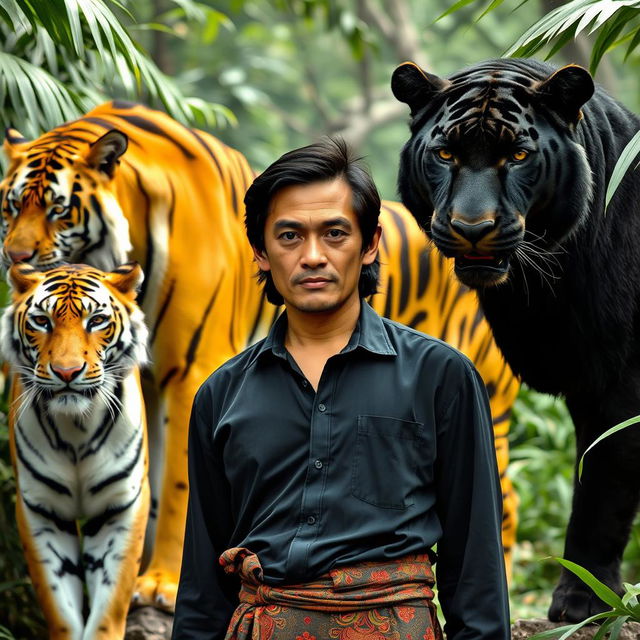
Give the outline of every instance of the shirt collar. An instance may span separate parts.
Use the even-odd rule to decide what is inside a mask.
[[[375,354],[391,356],[398,355],[390,342],[382,319],[365,300],[362,300],[359,318],[353,333],[348,343],[340,353],[346,353],[361,348]],[[284,359],[288,358],[284,343],[287,324],[286,310],[277,319],[260,347],[247,364],[245,369],[250,367],[255,361],[266,353],[271,353],[275,356]]]

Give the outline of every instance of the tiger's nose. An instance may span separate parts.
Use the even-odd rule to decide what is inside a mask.
[[[66,382],[70,382],[77,377],[84,368],[84,365],[73,367],[60,367],[51,365],[51,370],[62,380]]]
[[[464,238],[472,243],[476,243],[493,229],[495,225],[495,220],[490,219],[475,223],[469,223],[455,218],[450,221],[451,227]]]
[[[10,250],[7,252],[9,257],[13,263],[24,262],[29,261],[35,254],[35,250],[30,252],[28,251],[12,251]]]

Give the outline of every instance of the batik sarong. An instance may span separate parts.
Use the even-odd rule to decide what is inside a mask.
[[[238,575],[241,581],[240,602],[231,620],[224,640],[442,640],[442,634],[437,618],[433,595],[434,576],[426,554],[411,555],[400,559],[381,562],[367,562],[333,569],[311,582],[281,586],[271,586],[263,583],[263,572],[258,557],[245,548],[234,548],[226,551],[220,556],[220,564],[227,573]]]

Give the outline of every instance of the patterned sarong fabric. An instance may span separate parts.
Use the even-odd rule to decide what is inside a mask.
[[[312,582],[274,587],[264,584],[262,568],[257,556],[244,548],[232,548],[221,554],[219,561],[225,572],[238,575],[241,580],[240,602],[231,619],[225,640],[442,640],[442,634],[437,618],[433,595],[434,577],[427,554],[411,555],[395,561],[361,563],[333,569]]]

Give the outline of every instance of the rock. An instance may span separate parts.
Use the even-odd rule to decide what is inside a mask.
[[[533,619],[531,620],[518,620],[512,626],[512,640],[526,640],[537,633],[562,626],[566,626],[566,623],[554,623],[541,619]],[[623,628],[618,640],[636,640],[640,639],[640,623],[632,622],[628,622]],[[593,625],[589,625],[582,628],[574,634],[570,636],[568,640],[591,640],[600,627]]]
[[[127,618],[127,624],[125,636],[125,640],[170,640],[172,628],[173,618],[172,614],[147,606],[136,608],[131,610]]]

